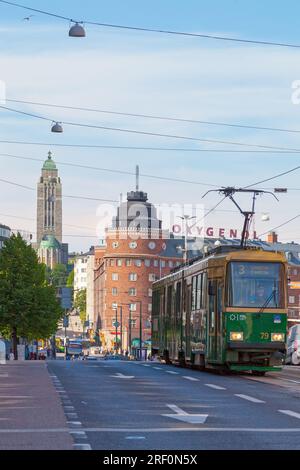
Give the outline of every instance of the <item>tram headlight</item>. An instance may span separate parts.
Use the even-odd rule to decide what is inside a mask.
[[[282,342],[286,341],[285,340],[285,336],[284,333],[271,333],[271,341]]]
[[[233,341],[243,341],[243,332],[230,332],[230,340]]]

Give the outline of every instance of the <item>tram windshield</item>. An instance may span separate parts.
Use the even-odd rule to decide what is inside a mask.
[[[229,277],[228,284],[228,306],[234,307],[275,308],[284,307],[283,282],[283,266],[281,263],[259,262],[230,262],[228,268],[228,273]]]

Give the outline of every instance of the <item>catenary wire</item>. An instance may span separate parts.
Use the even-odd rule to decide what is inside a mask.
[[[203,149],[181,148],[152,147],[123,146],[106,145],[88,144],[68,144],[48,142],[34,142],[22,141],[0,140],[0,143],[21,145],[44,146],[62,147],[81,148],[99,148],[109,150],[111,149],[116,150],[120,149],[123,150],[142,150],[151,151],[184,152],[205,152],[228,153],[247,153],[270,154],[296,154],[300,152],[300,149],[296,150],[255,150],[215,149]]]
[[[0,0],[1,3],[31,11],[33,11],[41,14],[76,23],[86,24],[108,28],[154,33],[178,36],[193,37],[223,41],[259,45],[265,45],[295,48],[300,48],[299,44],[288,43],[268,41],[259,40],[245,39],[234,37],[230,37],[215,35],[170,30],[168,30],[125,25],[113,24],[84,20],[75,20],[70,17],[68,17],[43,10],[34,8],[28,6],[5,0]]]
[[[194,119],[184,118],[180,118],[168,116],[151,115],[147,114],[133,113],[124,112],[99,109],[86,107],[72,106],[54,104],[38,102],[28,101],[24,100],[10,99],[6,98],[5,101],[10,102],[17,103],[56,108],[72,110],[76,110],[90,112],[107,114],[124,116],[135,117],[157,120],[162,120],[180,122],[200,124],[219,126],[248,129],[292,133],[300,133],[300,130],[294,129],[278,128],[263,126],[259,126],[243,124],[232,123],[228,123],[212,121],[207,121]]]
[[[141,131],[134,129],[130,129],[107,126],[103,126],[88,124],[73,122],[58,120],[54,119],[19,110],[1,105],[0,104],[0,109],[2,109],[19,114],[28,116],[50,122],[58,122],[66,125],[85,128],[94,129],[106,130],[115,132],[128,133],[130,134],[168,138],[191,141],[222,144],[239,146],[255,148],[259,148],[275,150],[283,150],[300,151],[300,149],[289,148],[272,146],[259,144],[252,144],[241,142],[199,138],[195,137],[184,136],[169,134],[158,133],[147,131]]]

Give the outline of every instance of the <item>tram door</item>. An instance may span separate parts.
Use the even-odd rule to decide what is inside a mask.
[[[222,356],[222,305],[223,285],[222,281],[216,280],[210,280],[209,283],[209,297],[208,320],[208,327],[207,331],[208,335],[207,339],[208,361],[211,362],[220,361]]]

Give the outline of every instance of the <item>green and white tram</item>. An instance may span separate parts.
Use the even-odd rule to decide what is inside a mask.
[[[286,348],[287,318],[287,262],[284,253],[267,251],[250,247],[244,248],[221,246],[203,258],[191,262],[153,284],[152,341],[153,353],[170,362],[202,368],[214,368],[241,371],[251,371],[257,375],[262,375],[267,371],[280,369],[284,360]]]

